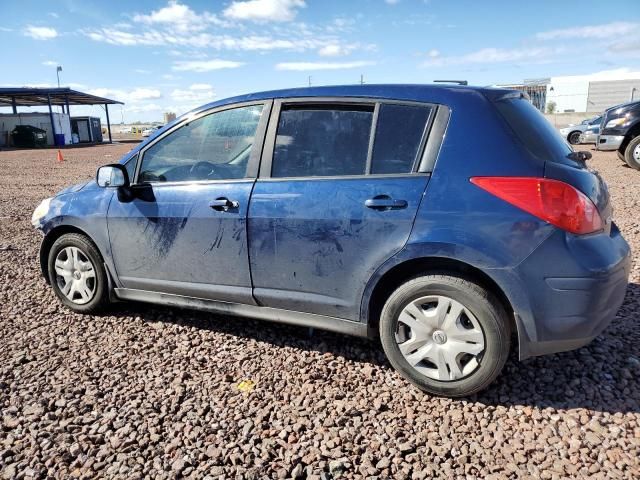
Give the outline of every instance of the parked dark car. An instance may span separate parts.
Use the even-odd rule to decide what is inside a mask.
[[[598,140],[597,147],[598,150],[616,150],[620,159],[624,161],[631,167],[640,171],[640,101],[635,101],[613,107],[605,111]]]
[[[522,359],[577,348],[588,343],[608,325],[624,299],[630,267],[630,249],[613,221],[608,189],[598,174],[585,167],[585,156],[574,151],[520,91],[460,86],[367,85],[297,89],[252,94],[211,103],[182,117],[126,155],[119,163],[99,168],[96,180],[73,186],[40,203],[31,221],[44,235],[39,257],[43,274],[63,304],[80,313],[93,313],[113,300],[135,300],[314,327],[360,336],[379,337],[390,363],[411,382],[431,394],[465,396],[487,387],[501,371],[512,346]]]
[[[30,125],[17,125],[11,132],[12,144],[17,147],[28,148],[32,148],[46,146],[47,142],[47,138],[46,131]]]

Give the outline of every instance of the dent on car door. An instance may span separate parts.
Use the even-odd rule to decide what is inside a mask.
[[[271,102],[234,106],[208,113],[182,123],[141,152],[133,190],[133,198],[113,198],[108,215],[108,226],[115,266],[121,284],[126,288],[177,294],[208,299],[249,303],[254,303],[251,288],[246,235],[246,220],[250,195],[255,179]]]
[[[403,247],[409,237],[416,212],[429,178],[428,174],[415,172],[433,110],[431,106],[367,102],[339,103],[302,101],[276,103],[270,124],[260,174],[252,195],[248,222],[250,259],[255,296],[261,305],[357,320],[362,294],[367,281],[379,266]]]

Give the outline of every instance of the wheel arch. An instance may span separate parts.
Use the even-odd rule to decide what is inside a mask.
[[[624,155],[627,147],[630,142],[637,137],[640,136],[640,121],[637,121],[628,131],[623,141],[618,150],[623,155]]]
[[[467,279],[473,281],[489,291],[497,297],[511,321],[512,330],[520,335],[520,327],[516,321],[512,304],[505,292],[496,281],[480,269],[463,261],[447,257],[428,256],[408,259],[397,264],[387,270],[375,283],[368,298],[364,303],[363,315],[371,334],[377,334],[380,314],[387,299],[399,286],[410,279],[420,275],[432,273],[448,273],[461,274]]]
[[[50,282],[48,268],[48,259],[51,248],[57,239],[66,234],[75,233],[85,236],[94,244],[104,264],[104,256],[100,250],[96,243],[88,233],[75,225],[63,224],[55,227],[48,232],[47,233],[42,241],[39,252],[39,260],[42,274],[48,285]],[[108,268],[106,270],[108,276],[110,277],[111,275]]]

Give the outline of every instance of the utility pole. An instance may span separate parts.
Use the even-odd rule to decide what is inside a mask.
[[[360,84],[363,85],[364,85],[364,76],[365,75],[361,74],[360,79]]]
[[[311,80],[312,78],[309,74],[308,79],[308,86],[311,87]]]
[[[57,83],[59,89],[60,87],[60,79],[59,74],[62,70],[62,67],[59,65],[58,65],[56,70],[57,78]]]

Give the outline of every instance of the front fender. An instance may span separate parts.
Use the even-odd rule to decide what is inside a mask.
[[[40,228],[44,234],[39,254],[41,268],[46,279],[47,277],[47,262],[49,250],[57,238],[64,233],[77,232],[84,234],[92,240],[98,249],[114,281],[118,283],[111,252],[107,226],[107,214],[109,205],[114,193],[111,189],[92,189],[90,190],[83,190],[58,196],[53,198],[48,212],[41,222]]]

